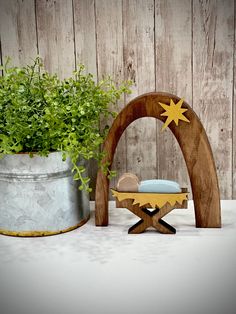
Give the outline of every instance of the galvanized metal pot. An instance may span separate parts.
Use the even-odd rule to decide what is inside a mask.
[[[28,154],[23,154],[7,155],[0,159],[0,233],[3,234],[19,236],[39,236],[56,234],[72,230],[84,224],[89,218],[89,196],[87,192],[78,190],[78,182],[73,180],[71,169],[71,163],[68,158],[64,163],[62,160],[62,156],[60,152],[53,152],[47,157],[41,157],[36,155],[31,159]]]

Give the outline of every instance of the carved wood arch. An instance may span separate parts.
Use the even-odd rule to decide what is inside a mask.
[[[196,114],[185,101],[181,107],[189,109],[185,112],[185,116],[190,120],[190,123],[180,122],[178,127],[173,122],[168,126],[176,138],[182,151],[187,167],[192,189],[194,202],[196,227],[221,227],[220,196],[216,171],[213,155],[206,133],[201,122]],[[106,153],[106,156],[102,162],[108,162],[112,165],[114,154],[118,143],[121,136],[127,127],[135,120],[144,117],[153,117],[165,122],[166,117],[160,115],[165,111],[157,102],[165,103],[169,105],[171,98],[176,103],[181,98],[171,94],[156,92],[141,95],[130,101],[122,111],[118,114],[111,127],[104,143],[103,149]],[[95,221],[97,226],[108,226],[108,208],[109,180],[107,176],[99,169],[96,184],[95,207]]]

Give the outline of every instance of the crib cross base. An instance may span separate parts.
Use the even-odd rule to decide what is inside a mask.
[[[176,232],[175,228],[170,225],[163,220],[162,217],[163,217],[173,210],[177,206],[172,206],[168,203],[166,204],[161,208],[156,208],[155,210],[151,211],[147,209],[151,207],[150,204],[146,204],[145,206],[141,206],[141,207],[137,204],[133,205],[133,200],[131,199],[127,199],[120,202],[118,203],[129,210],[140,218],[142,218],[136,224],[129,228],[128,233],[132,234],[136,234],[144,232],[147,228],[152,227],[153,227],[158,231],[161,233],[166,234],[175,234]]]

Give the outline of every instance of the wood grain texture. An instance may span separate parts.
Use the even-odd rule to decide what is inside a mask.
[[[122,22],[122,0],[95,0],[96,14],[96,23],[97,45],[97,59],[98,79],[100,80],[105,76],[111,75],[117,83],[124,80],[123,65],[123,45]],[[116,186],[118,178],[122,173],[126,172],[126,146],[125,137],[123,137],[118,145],[113,166],[117,173],[117,177],[112,179],[112,185]],[[118,112],[124,107],[124,98],[122,98],[113,109]],[[111,120],[107,121],[102,121],[101,124],[103,126],[107,124],[111,126]]]
[[[120,202],[122,203],[122,207],[126,208],[136,215],[140,218],[142,219],[137,222],[137,223],[129,228],[128,233],[132,234],[136,234],[144,232],[147,228],[152,227],[153,227],[158,231],[161,233],[166,234],[175,234],[176,232],[175,228],[174,228],[161,219],[163,217],[173,210],[175,207],[168,204],[164,205],[161,209],[155,209],[154,211],[150,211],[147,208],[149,208],[151,208],[149,203],[147,206],[138,206],[140,205],[138,204],[133,205],[133,200],[131,199],[127,199]]]
[[[192,36],[191,15],[191,1],[187,0],[170,0],[164,1],[160,0],[156,0],[155,15],[156,45],[156,91],[164,91],[178,95],[183,98],[191,104],[192,100],[192,80],[191,57],[191,40]],[[157,120],[157,140],[158,162],[158,168],[159,178],[174,180],[178,182],[183,186],[188,186],[191,190],[187,170],[181,150],[176,140],[172,135],[169,129],[161,133],[160,130],[162,124]]]
[[[75,37],[75,50],[76,62],[77,66],[81,63],[85,65],[85,72],[93,74],[95,81],[97,80],[97,75],[96,52],[96,39],[95,16],[95,0],[73,0],[74,27]],[[97,171],[97,161],[91,159],[88,164],[88,175],[91,179],[90,184],[92,191],[90,194],[90,198],[94,201],[95,195],[95,191]]]
[[[73,0],[74,25],[75,36],[75,40],[76,60],[77,65],[81,63],[85,65],[86,71],[93,74],[96,80],[97,75],[96,58],[96,41],[95,18],[95,0]]]
[[[133,81],[132,94],[126,96],[126,101],[130,101],[134,97],[147,92],[155,91],[155,72],[154,43],[154,0],[148,0],[144,1],[140,0],[127,0],[123,2],[123,21],[124,43],[124,63],[125,79],[129,79]],[[127,129],[126,133],[127,155],[127,171],[136,174],[140,180],[147,179],[153,179],[157,178],[156,166],[157,162],[156,141],[156,123],[155,119],[149,118],[143,118],[142,120],[136,121]]]
[[[61,78],[70,75],[76,64],[80,62],[84,63],[89,71],[101,78],[105,74],[110,74],[120,81],[126,78],[134,79],[133,95],[129,96],[126,101],[145,92],[156,90],[170,92],[185,98],[194,108],[202,121],[211,142],[218,172],[222,199],[236,197],[236,128],[235,45],[235,0],[123,0],[0,0],[0,36],[3,60],[8,54],[16,66],[28,63],[39,53],[46,63],[46,67],[52,72],[58,72]],[[145,118],[130,126],[119,143],[113,167],[118,170],[118,175],[111,185],[115,186],[119,175],[127,171],[132,171],[144,178],[156,177],[176,180],[183,186],[189,186],[185,164],[179,146],[168,129],[163,136],[160,132],[161,122],[157,120],[157,131],[154,135],[154,121]],[[92,178],[92,186],[95,186],[96,169],[92,164],[89,171]],[[125,102],[123,98],[119,103],[117,111],[123,108]],[[155,136],[158,142],[152,146]],[[144,146],[147,153],[142,152]]]
[[[3,65],[2,54],[2,50],[1,45],[2,47],[1,40],[1,31],[0,33],[0,61],[1,67]],[[3,75],[3,71],[1,69],[0,74],[1,77]]]
[[[185,101],[182,107],[188,109],[185,113],[186,118],[191,121],[188,123],[180,122],[178,126],[171,124],[168,126],[176,138],[182,150],[187,166],[192,188],[195,212],[196,227],[221,227],[220,197],[215,165],[210,145],[205,131],[198,117]],[[164,112],[158,102],[169,104],[171,99],[176,103],[181,99],[176,96],[171,94],[159,93],[149,93],[136,98],[129,103],[120,113],[115,120],[109,132],[104,144],[104,149],[106,156],[103,161],[112,163],[116,147],[121,136],[130,123],[137,119],[144,117],[153,117],[165,122],[165,118],[160,114]],[[96,189],[95,220],[97,226],[106,226],[108,223],[108,197],[109,181],[106,175],[101,170],[98,173]]]
[[[117,191],[121,191],[138,192],[139,182],[140,184],[139,178],[135,175],[132,173],[125,173],[120,177],[119,177],[116,188]]]
[[[234,8],[234,1],[228,0],[225,1],[217,0],[215,1],[193,1],[193,107],[201,120],[205,128],[208,135],[216,162],[217,171],[220,179],[220,189],[224,198],[231,198],[232,194],[232,98],[233,62]]]
[[[7,1],[3,0],[0,0],[0,33],[1,41],[2,57],[4,62],[5,57],[9,56],[12,60],[12,64],[17,65],[25,65],[32,62],[32,61],[37,55],[37,45],[36,28],[35,9],[35,5],[34,0],[11,0]]]
[[[37,19],[38,37],[39,55],[43,58],[46,69],[53,73],[57,73],[61,79],[70,76],[75,68],[74,34],[73,25],[73,19],[72,0],[36,0],[36,9]]]
[[[233,100],[232,98],[233,104],[233,108],[232,106],[233,114],[233,125],[232,123],[233,131],[233,139],[232,143],[233,147],[233,164],[232,173],[233,189],[232,198],[235,199],[236,199],[236,52],[235,54],[236,48],[236,2],[234,2],[234,61],[233,59],[234,63],[233,84]]]

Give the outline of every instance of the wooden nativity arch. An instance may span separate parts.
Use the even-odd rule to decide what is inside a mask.
[[[220,197],[218,182],[213,154],[205,131],[201,122],[196,114],[188,104],[184,102],[181,108],[186,108],[185,116],[191,121],[188,123],[180,122],[177,127],[173,122],[168,125],[170,129],[176,138],[182,151],[187,167],[192,189],[195,212],[195,219],[196,227],[201,227],[205,228],[212,227],[221,227],[221,220]],[[181,99],[175,95],[159,92],[155,92],[142,95],[130,101],[118,115],[114,121],[111,127],[104,143],[103,149],[106,153],[106,156],[102,162],[109,162],[111,168],[115,151],[120,138],[127,127],[135,120],[144,117],[153,117],[165,122],[166,117],[160,116],[165,110],[157,103],[160,102],[169,105],[171,99],[176,103]],[[108,177],[99,169],[96,184],[95,207],[95,222],[97,226],[108,226],[108,209],[109,181]]]

